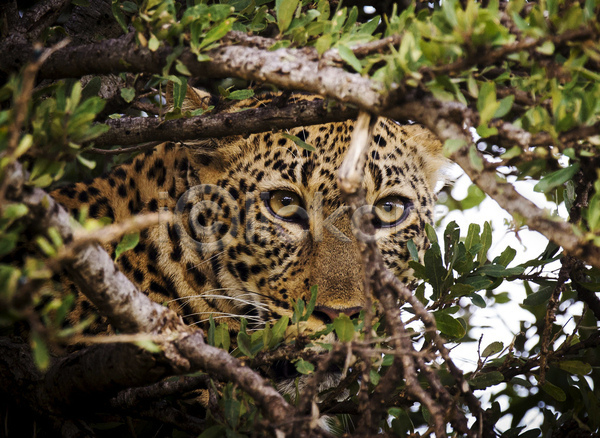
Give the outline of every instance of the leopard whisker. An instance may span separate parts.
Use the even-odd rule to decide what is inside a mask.
[[[170,300],[169,302],[181,301],[186,300],[182,305],[187,304],[194,299],[202,299],[209,298],[216,299],[229,300],[237,302],[260,309],[264,311],[268,311],[268,306],[258,302],[240,298],[246,296],[252,296],[252,293],[246,293],[238,296],[233,296],[214,294],[206,294],[191,296],[181,297]],[[235,288],[223,288],[221,289],[213,289],[216,290],[235,290]]]
[[[227,318],[231,318],[233,319],[241,317],[246,317],[246,319],[253,320],[253,319],[260,320],[260,317],[252,316],[247,317],[243,315],[236,314],[223,312],[217,312],[215,317],[215,312],[201,312],[185,315],[188,316],[194,316],[206,314],[209,314],[213,316],[213,320]],[[210,320],[210,318],[206,318],[190,325],[195,325],[200,324],[206,322]]]

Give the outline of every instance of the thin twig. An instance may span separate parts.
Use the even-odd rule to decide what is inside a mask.
[[[115,149],[101,149],[93,147],[85,150],[85,152],[88,152],[100,155],[117,155],[130,153],[141,152],[153,149],[153,148],[162,143],[160,140],[156,142],[150,142],[124,148],[120,147]]]

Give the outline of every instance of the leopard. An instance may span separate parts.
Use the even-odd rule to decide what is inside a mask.
[[[342,314],[354,319],[365,306],[364,281],[365,271],[360,252],[360,234],[353,233],[353,218],[348,212],[337,183],[337,173],[351,141],[356,121],[348,120],[289,129],[192,141],[167,141],[94,179],[58,188],[50,194],[76,218],[84,208],[89,218],[108,218],[116,223],[143,213],[163,213],[165,219],[139,233],[139,241],[135,247],[119,255],[116,265],[144,294],[176,311],[187,324],[203,327],[210,320],[226,323],[231,333],[238,331],[242,317],[253,327],[260,327],[286,316],[291,317],[298,299],[307,302],[315,285],[317,292],[314,310],[307,320],[294,325],[300,332],[315,333]],[[380,116],[374,124],[364,171],[362,189],[373,214],[374,238],[386,265],[403,283],[414,281],[407,241],[412,241],[421,258],[428,245],[425,224],[433,224],[437,185],[445,164],[441,143],[431,131],[416,123],[402,123]],[[210,110],[215,99],[206,92],[189,87],[182,110]],[[273,105],[274,97],[257,97],[237,102],[221,111],[230,112]],[[69,317],[74,324],[91,312],[92,306],[84,297],[79,297]],[[298,101],[315,99],[319,96],[292,94],[288,99]],[[100,321],[96,330],[111,329],[107,321]],[[115,258],[116,241],[105,247]],[[73,293],[80,294],[72,284]]]

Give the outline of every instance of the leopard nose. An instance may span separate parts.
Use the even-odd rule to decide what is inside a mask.
[[[312,315],[322,320],[326,324],[330,323],[341,314],[345,314],[351,318],[358,315],[362,309],[362,306],[347,308],[340,308],[336,309],[331,307],[325,306],[316,306]]]

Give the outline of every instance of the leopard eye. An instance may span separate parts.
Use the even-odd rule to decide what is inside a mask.
[[[281,219],[288,221],[301,222],[306,216],[306,214],[301,197],[297,194],[291,191],[285,190],[270,191],[266,200],[268,208],[273,214]]]
[[[378,201],[375,205],[374,214],[375,212],[375,227],[391,227],[403,221],[408,214],[411,204],[408,200],[398,196],[389,196]]]

